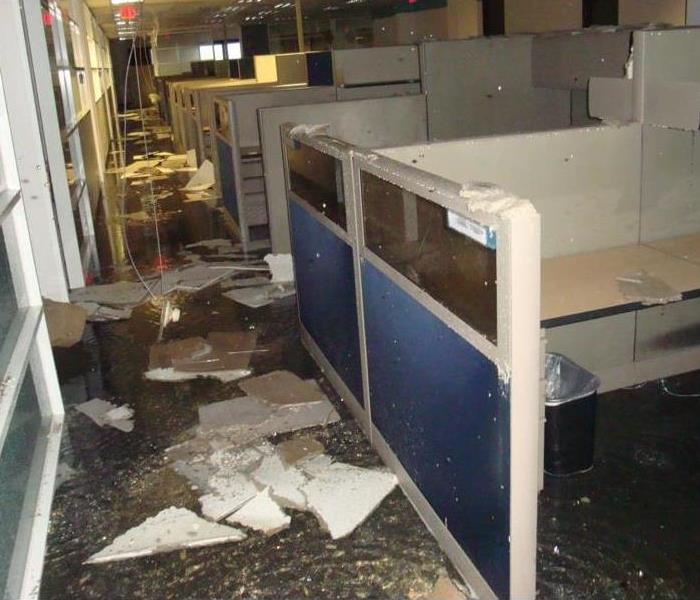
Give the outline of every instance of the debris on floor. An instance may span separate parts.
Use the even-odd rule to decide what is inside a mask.
[[[328,531],[334,540],[347,536],[369,516],[398,483],[396,476],[389,472],[365,469],[342,463],[334,463],[319,471],[312,480],[301,489],[307,498],[308,508],[317,518],[324,529]]]
[[[199,378],[211,378],[216,379],[224,383],[232,382],[247,376],[253,372],[249,369],[195,372],[197,371],[186,372],[175,370],[173,367],[165,368],[151,369],[145,372],[144,377],[150,381],[167,383],[168,382],[177,382],[190,381]]]
[[[186,192],[198,192],[213,188],[216,182],[213,163],[209,160],[205,160],[187,184],[187,185],[180,189]]]
[[[285,513],[270,495],[270,488],[265,488],[232,515],[226,519],[226,523],[242,525],[247,528],[262,532],[268,536],[273,535],[289,527],[291,523],[291,517]]]
[[[63,303],[50,300],[44,298],[44,312],[47,324],[51,346],[56,347],[68,348],[81,341],[88,313],[84,308],[70,303]]]
[[[239,287],[223,293],[223,296],[251,308],[259,308],[271,304],[276,300],[282,299],[296,294],[294,287],[288,287],[278,284],[270,284],[268,285],[249,287]]]
[[[293,282],[294,280],[293,264],[291,254],[268,254],[264,257],[264,261],[269,265],[272,276],[271,279],[272,283],[282,283]]]
[[[223,519],[241,507],[248,501],[256,496],[258,489],[253,481],[243,473],[234,473],[236,474],[223,476],[216,474],[207,481],[207,488],[212,490],[199,498],[203,516],[215,521]]]
[[[234,288],[242,288],[269,285],[270,279],[266,277],[257,275],[250,277],[241,277],[231,278],[221,283],[222,290],[226,290]]]
[[[78,472],[65,462],[59,462],[57,466],[55,479],[54,486],[54,490],[57,490],[60,486],[76,477]]]
[[[315,382],[306,382],[293,373],[285,370],[278,370],[260,376],[247,379],[239,383],[239,387],[248,395],[259,399],[271,405],[282,406],[294,406],[327,401],[327,397],[321,390]]]
[[[75,406],[77,410],[90,418],[100,427],[110,426],[128,433],[132,431],[134,427],[133,418],[134,411],[126,405],[118,406],[107,401],[97,398],[93,399]]]
[[[322,443],[312,437],[305,436],[298,438],[285,441],[277,445],[276,450],[281,459],[288,467],[323,454],[325,449]]]
[[[114,307],[106,306],[93,302],[77,302],[74,304],[85,309],[87,313],[87,320],[91,322],[106,322],[130,319],[132,315],[132,308],[128,306],[120,307]]]
[[[135,306],[144,302],[148,296],[148,291],[141,282],[123,281],[119,282],[99,285],[93,285],[83,288],[71,291],[70,296],[72,303],[91,302],[107,306],[123,306],[128,305]]]
[[[109,545],[86,560],[85,564],[94,564],[122,560],[172,551],[177,549],[198,547],[245,540],[245,533],[235,528],[210,522],[183,508],[170,507],[147,519],[142,523],[119,536]]]
[[[421,597],[420,600],[466,600],[477,597],[471,593],[466,586],[461,586],[454,581],[447,573],[441,573],[436,582],[431,592],[426,595]]]
[[[239,425],[259,425],[265,421],[271,416],[274,409],[254,398],[246,397],[237,398],[200,406],[198,410],[199,414],[200,429],[204,431]]]
[[[304,510],[307,505],[306,496],[301,490],[307,481],[305,475],[293,466],[287,467],[276,452],[263,458],[259,466],[251,474],[252,480],[261,487],[269,487],[274,500],[284,507],[300,510]]]

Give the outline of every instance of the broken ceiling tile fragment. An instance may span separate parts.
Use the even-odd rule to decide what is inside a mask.
[[[329,455],[322,454],[298,462],[296,466],[310,477],[315,477],[319,474],[327,469],[333,463],[333,459]]]
[[[94,302],[103,305],[111,306],[134,305],[138,305],[145,301],[148,295],[148,291],[144,285],[139,282],[122,281],[114,283],[101,285],[94,285],[71,291],[70,296],[72,302]]]
[[[94,564],[128,559],[186,548],[198,547],[242,540],[246,538],[245,533],[235,528],[210,522],[183,508],[170,507],[147,519],[139,525],[130,529],[118,537],[109,545],[86,560],[85,564]]]
[[[274,454],[264,458],[260,464],[251,474],[253,481],[262,487],[266,486],[270,488],[272,497],[282,506],[302,510],[306,508],[307,503],[305,494],[301,490],[307,481],[303,473],[294,467],[286,467],[278,455]]]
[[[178,371],[173,368],[158,368],[149,370],[144,373],[144,377],[150,381],[163,382],[180,382],[193,380],[199,378],[213,378],[225,383],[235,381],[251,374],[251,369],[227,370],[200,372],[190,372]]]
[[[294,287],[291,287],[279,284],[270,284],[253,287],[240,287],[232,289],[224,293],[223,296],[251,308],[259,308],[270,304],[276,300],[282,299],[296,294]]]
[[[235,511],[257,494],[258,489],[253,481],[244,473],[229,474],[222,475],[214,474],[207,483],[207,488],[211,491],[199,498],[202,514],[211,520],[218,521]]]
[[[251,277],[240,277],[227,279],[226,281],[222,282],[221,287],[225,290],[233,288],[241,288],[270,285],[270,280],[268,277],[255,275]]]
[[[322,443],[311,437],[304,436],[298,438],[285,441],[277,445],[275,449],[277,454],[286,465],[293,465],[324,453],[325,449]]]
[[[268,419],[272,413],[272,408],[255,398],[245,396],[200,406],[198,410],[200,426],[203,430],[239,425],[259,425]]]
[[[247,379],[239,383],[239,387],[249,395],[260,399],[272,405],[283,406],[292,406],[327,401],[326,395],[316,386],[309,382],[303,380],[295,374],[286,370],[278,370],[263,375]]]
[[[68,348],[80,342],[82,338],[88,313],[84,308],[76,304],[56,302],[48,299],[44,299],[44,310],[50,341],[52,347],[59,347]]]
[[[467,600],[471,597],[476,597],[466,593],[460,589],[450,577],[446,574],[441,574],[438,578],[432,590],[426,596],[422,596],[420,600]]]
[[[241,525],[248,528],[260,531],[269,536],[289,527],[292,518],[284,512],[271,496],[269,488],[266,488],[225,520],[229,523]]]
[[[330,534],[333,539],[341,538],[349,534],[370,515],[397,484],[396,476],[390,472],[365,469],[342,463],[333,463],[325,469],[318,472],[314,478],[300,490],[306,495],[309,510],[316,516],[321,524]]]
[[[154,369],[171,367],[178,360],[183,360],[188,359],[193,360],[208,355],[212,350],[212,346],[200,337],[193,337],[162,343],[158,343],[151,346],[149,360],[149,368]]]
[[[639,302],[644,305],[648,306],[660,304],[665,304],[682,300],[682,294],[677,290],[671,287],[667,282],[660,278],[641,269],[640,271],[622,276],[616,278],[618,286],[625,299],[631,302]]]
[[[274,283],[285,283],[294,281],[294,274],[291,254],[267,254],[264,258],[265,262],[269,265],[272,276],[270,280]]]
[[[130,319],[132,315],[132,308],[127,306],[119,308],[110,307],[101,305],[95,302],[77,302],[76,305],[81,307],[87,311],[87,320],[91,322],[104,322],[122,320]]]
[[[110,426],[116,428],[127,433],[132,431],[134,427],[133,419],[133,410],[126,405],[118,406],[102,399],[97,398],[75,405],[75,409],[87,416],[96,423],[99,427]]]
[[[216,183],[213,163],[209,160],[205,160],[187,184],[182,190],[188,192],[202,191],[213,187]],[[189,164],[190,168],[191,167],[196,165]]]

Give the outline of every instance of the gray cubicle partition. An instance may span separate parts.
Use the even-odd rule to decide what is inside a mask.
[[[461,185],[317,133],[307,126],[285,129],[286,176],[302,339],[356,417],[384,461],[397,475],[403,490],[455,566],[482,599],[534,600],[535,588],[540,343],[539,338],[539,219],[531,205],[486,184]]]
[[[263,107],[297,105],[312,102],[331,102],[335,100],[336,92],[333,86],[304,87],[290,86],[278,86],[265,91],[248,90],[244,93],[226,95],[215,100],[215,128],[212,134],[216,142],[213,146],[214,162],[223,202],[237,229],[245,250],[270,246],[268,210],[263,175],[261,143],[257,119],[257,110]]]
[[[346,101],[342,102],[270,108],[261,108],[258,112],[259,125],[272,250],[277,253],[290,251],[289,225],[284,180],[284,165],[280,135],[280,128],[285,123],[293,122],[327,126],[326,132],[349,143],[370,148],[427,141],[426,100],[424,95]]]

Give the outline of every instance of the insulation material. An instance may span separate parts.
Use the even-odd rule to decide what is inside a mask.
[[[633,302],[640,302],[644,305],[650,305],[665,304],[682,300],[682,294],[673,288],[666,282],[662,279],[652,275],[643,270],[634,273],[618,277],[617,278],[619,289],[626,299]]]
[[[211,523],[199,517],[195,513],[183,508],[170,507],[117,537],[111,544],[90,557],[85,563],[94,564],[152,555],[184,548],[191,548],[245,540],[246,534],[239,530],[228,526]]]
[[[83,307],[74,304],[55,302],[51,300],[44,299],[44,312],[46,319],[51,345],[53,347],[70,347],[81,341],[88,313]]]
[[[321,471],[301,490],[306,496],[309,510],[315,514],[321,524],[330,534],[333,539],[338,539],[348,535],[370,515],[397,484],[397,478],[393,473],[365,469],[342,463],[334,463]]]
[[[75,406],[76,410],[87,416],[101,427],[110,426],[125,432],[130,432],[134,429],[134,424],[132,420],[134,411],[126,405],[118,406],[102,399],[96,398]]]
[[[273,406],[296,406],[314,403],[328,402],[327,396],[313,383],[305,381],[289,371],[280,370],[242,381],[238,386],[249,395],[260,399]]]
[[[248,528],[260,531],[269,536],[289,527],[292,518],[284,512],[271,496],[269,487],[264,489],[231,516],[226,519],[228,523],[241,525]]]

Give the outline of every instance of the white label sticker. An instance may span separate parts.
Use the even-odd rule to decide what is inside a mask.
[[[450,228],[487,247],[495,249],[496,239],[495,232],[490,228],[480,224],[468,218],[448,210],[447,213],[447,223]]]

